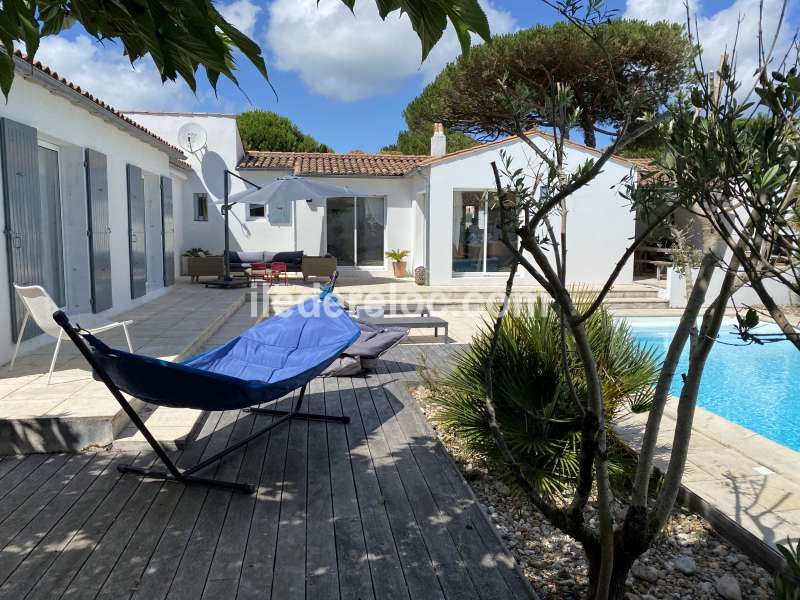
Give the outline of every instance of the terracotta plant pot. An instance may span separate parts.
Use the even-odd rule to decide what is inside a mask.
[[[407,262],[405,261],[393,261],[393,268],[394,274],[396,278],[403,278],[407,276],[407,270],[406,272]]]

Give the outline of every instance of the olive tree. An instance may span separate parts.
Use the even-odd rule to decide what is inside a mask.
[[[528,271],[551,298],[560,315],[565,376],[569,382],[568,355],[579,358],[584,383],[581,394],[571,385],[573,398],[582,415],[578,479],[563,503],[545,499],[527,478],[496,419],[492,382],[494,353],[487,360],[485,407],[497,446],[531,500],[553,524],[581,543],[588,561],[591,597],[623,599],[625,580],[632,565],[660,532],[675,505],[687,459],[698,392],[707,359],[716,341],[726,309],[738,287],[750,286],[783,332],[777,339],[758,335],[758,314],[752,307],[738,322],[743,340],[763,342],[786,338],[800,348],[798,337],[764,283],[770,279],[797,293],[800,289],[797,278],[798,242],[796,228],[800,94],[796,51],[784,57],[773,54],[778,33],[771,40],[760,39],[759,67],[753,88],[744,90],[737,76],[735,47],[711,73],[698,58],[690,84],[666,109],[638,118],[654,92],[646,78],[617,98],[623,116],[608,148],[570,172],[566,165],[565,132],[582,119],[570,86],[554,82],[546,98],[528,94],[524,85],[507,78],[501,86],[512,115],[536,115],[550,136],[546,143],[519,130],[517,134],[532,149],[538,163],[532,175],[506,157],[501,165],[492,164],[501,206],[500,238],[515,258],[506,286],[507,294],[494,326],[499,332],[510,298],[517,269]],[[608,477],[608,427],[602,376],[584,325],[599,307],[637,248],[678,209],[692,211],[705,230],[700,265],[653,391],[652,403],[624,517],[612,511],[613,492]],[[580,307],[567,280],[568,256],[565,236],[554,224],[565,212],[565,201],[594,179],[614,154],[657,127],[665,149],[656,159],[657,177],[630,177],[618,187],[635,212],[647,215],[648,226],[631,241],[589,308]],[[689,357],[677,406],[678,417],[667,466],[659,486],[652,486],[653,464],[660,425],[681,354],[688,348]],[[564,15],[592,39],[592,24],[601,18],[597,2],[590,3],[587,13],[578,14],[579,3],[558,3]],[[588,503],[594,496],[599,514],[596,525],[586,519]],[[714,275],[722,279],[712,293],[710,284]]]

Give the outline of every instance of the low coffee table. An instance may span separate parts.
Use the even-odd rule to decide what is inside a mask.
[[[449,343],[448,331],[449,325],[447,321],[439,317],[437,317],[422,315],[424,316],[400,316],[378,317],[374,318],[366,317],[362,317],[357,320],[369,325],[378,326],[392,326],[405,327],[411,329],[433,328],[435,337],[438,337],[438,329],[443,327],[444,331],[445,343]]]

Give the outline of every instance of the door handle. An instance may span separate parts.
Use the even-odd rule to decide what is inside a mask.
[[[21,248],[22,246],[22,237],[17,235],[14,235],[12,239],[12,247],[15,248]]]

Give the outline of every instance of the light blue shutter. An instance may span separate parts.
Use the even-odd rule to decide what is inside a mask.
[[[145,295],[147,275],[146,252],[145,213],[144,185],[141,168],[128,163],[127,170],[128,210],[129,224],[129,242],[130,276],[131,298],[134,299]]]
[[[163,262],[164,276],[164,286],[173,286],[175,279],[174,246],[174,226],[173,209],[172,180],[168,177],[162,175],[161,180],[162,235]]]
[[[0,145],[2,149],[2,168],[6,247],[7,247],[12,333],[13,340],[17,339],[25,312],[24,305],[17,299],[13,285],[44,285],[41,233],[42,216],[39,182],[37,132],[35,128],[4,118],[0,122]],[[33,323],[29,323],[24,336],[25,340],[41,333]]]
[[[87,189],[88,231],[90,260],[92,311],[98,313],[112,308],[112,289],[110,243],[110,235],[107,178],[107,160],[105,154],[87,148],[85,155]]]

